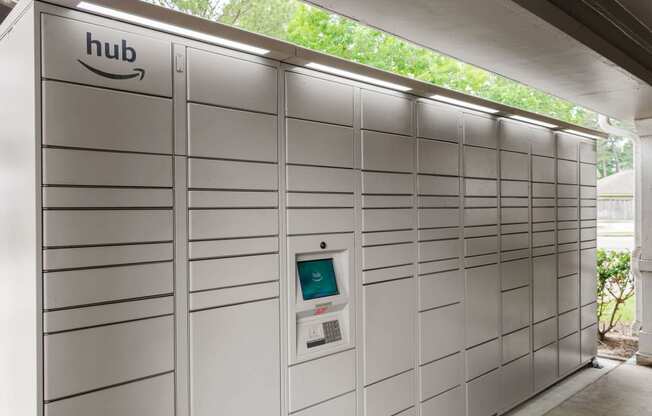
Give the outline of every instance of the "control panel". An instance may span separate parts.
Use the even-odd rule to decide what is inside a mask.
[[[290,284],[289,309],[290,362],[295,363],[329,354],[351,347],[354,341],[353,330],[354,329],[352,284],[353,268],[352,256],[353,250],[353,236],[339,235],[321,236],[299,236],[289,238],[288,263],[290,276],[294,284]]]

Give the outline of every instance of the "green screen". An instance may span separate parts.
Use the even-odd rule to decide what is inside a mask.
[[[333,258],[323,259],[297,262],[297,264],[303,299],[308,300],[331,296],[339,294],[333,263]]]

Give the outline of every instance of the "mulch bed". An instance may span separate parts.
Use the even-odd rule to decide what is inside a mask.
[[[607,358],[625,361],[633,356],[638,350],[638,337],[624,335],[620,333],[612,331],[606,335],[605,339],[598,343],[598,355]]]

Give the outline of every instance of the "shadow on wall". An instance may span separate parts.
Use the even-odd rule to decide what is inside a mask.
[[[11,10],[10,8],[1,4],[0,5],[0,23],[2,23]]]

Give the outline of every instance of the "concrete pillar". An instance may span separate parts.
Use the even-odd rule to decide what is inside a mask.
[[[638,285],[637,302],[640,308],[641,329],[639,333],[639,351],[637,355],[637,363],[645,365],[652,365],[652,119],[645,119],[636,121],[637,132],[640,138],[639,145],[637,149],[639,153],[636,166],[636,176],[640,183],[640,192],[635,196],[640,214],[640,223],[636,225],[640,240],[640,256],[638,262],[638,268],[640,272]]]

